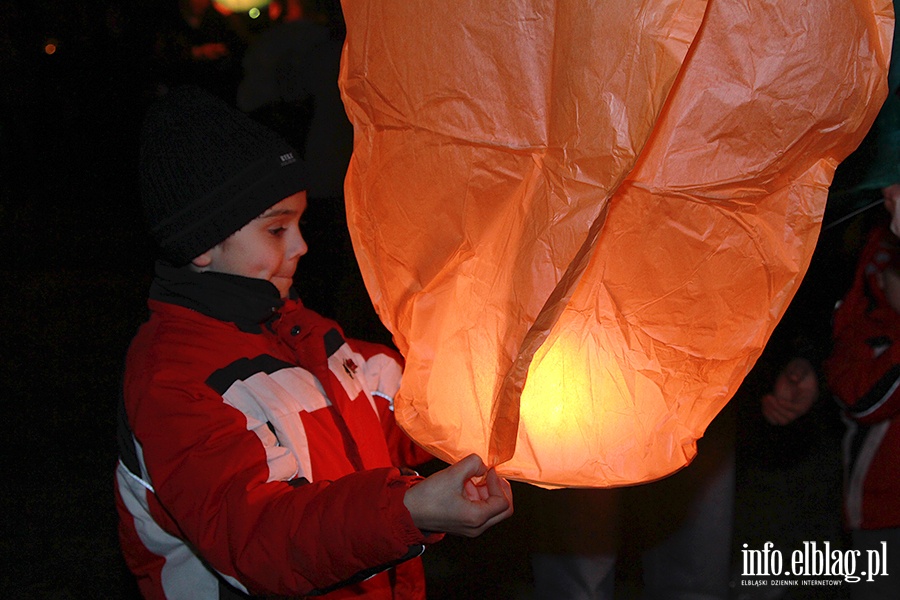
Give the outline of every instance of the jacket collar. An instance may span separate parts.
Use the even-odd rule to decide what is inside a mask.
[[[157,261],[155,268],[156,276],[151,286],[149,295],[150,299],[177,305],[194,310],[218,320],[233,323],[244,332],[260,333],[262,324],[271,319],[284,304],[275,286],[268,281],[223,273],[209,272],[198,273],[187,267],[176,267],[164,261]]]

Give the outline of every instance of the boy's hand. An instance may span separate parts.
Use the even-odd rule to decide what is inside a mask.
[[[776,380],[773,392],[764,396],[762,400],[762,412],[767,421],[774,425],[787,425],[807,413],[818,398],[819,392],[818,380],[812,364],[806,358],[795,358],[785,367]]]
[[[470,537],[476,537],[492,526],[513,514],[512,492],[508,482],[497,475],[494,469],[487,469],[481,458],[474,454],[434,474],[407,490],[403,501],[418,528],[423,531],[450,533]]]

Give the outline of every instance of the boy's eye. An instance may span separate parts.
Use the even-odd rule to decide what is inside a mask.
[[[286,227],[279,227],[281,226],[269,229],[270,234],[274,236],[280,236],[286,231]]]

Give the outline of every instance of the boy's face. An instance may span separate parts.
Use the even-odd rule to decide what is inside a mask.
[[[199,256],[192,261],[194,268],[203,271],[219,272],[266,280],[275,285],[284,299],[287,295],[292,283],[298,260],[309,249],[299,230],[299,221],[307,205],[306,191],[290,195],[274,205],[222,242]]]

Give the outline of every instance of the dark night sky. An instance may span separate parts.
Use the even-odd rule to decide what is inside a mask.
[[[139,222],[136,199],[137,130],[147,99],[148,39],[141,31],[137,13],[127,14],[113,2],[78,3],[41,1],[5,3],[0,21],[0,52],[5,82],[0,97],[3,104],[0,137],[2,144],[2,236],[4,267],[11,269],[77,266],[90,262],[100,267],[120,267],[122,257],[134,254],[119,247],[124,233],[132,233]],[[43,49],[51,40],[57,43],[57,51],[50,56]],[[139,227],[136,236],[127,240],[141,245]]]

